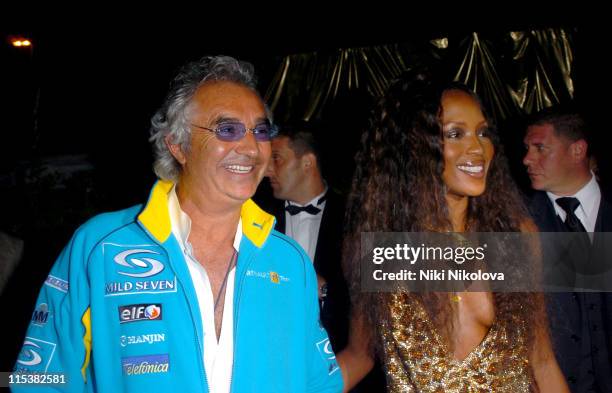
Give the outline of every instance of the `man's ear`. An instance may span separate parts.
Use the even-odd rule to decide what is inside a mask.
[[[186,161],[186,156],[180,144],[176,144],[172,143],[170,139],[170,135],[166,135],[168,136],[164,137],[164,141],[170,152],[175,159],[182,165],[184,165]]]
[[[570,149],[571,157],[573,158],[574,162],[580,162],[586,159],[587,155],[588,144],[587,143],[584,139],[579,139],[571,144]]]
[[[309,170],[315,167],[316,167],[316,158],[314,154],[312,153],[306,153],[301,157],[302,163],[302,165],[304,168]]]

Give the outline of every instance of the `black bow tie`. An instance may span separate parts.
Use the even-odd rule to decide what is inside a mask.
[[[316,215],[321,212],[321,208],[319,208],[311,204],[304,206],[299,206],[293,205],[289,202],[285,207],[285,209],[289,214],[293,216],[303,211],[307,213],[312,215]],[[317,200],[317,205],[322,204],[326,199],[327,193]]]
[[[291,216],[298,214],[303,211],[309,214],[313,215],[317,215],[321,210],[321,209],[316,207],[311,204],[305,206],[287,205],[285,209]]]

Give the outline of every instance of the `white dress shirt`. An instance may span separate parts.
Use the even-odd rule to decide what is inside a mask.
[[[292,238],[300,244],[312,261],[314,260],[321,221],[326,204],[326,200],[317,205],[317,202],[327,193],[327,186],[324,191],[315,197],[304,205],[293,202],[285,201],[285,207],[289,204],[302,207],[311,204],[320,209],[319,213],[313,215],[303,211],[293,215],[285,211],[285,234]]]
[[[579,207],[575,209],[575,214],[582,224],[587,232],[594,232],[601,199],[601,190],[593,174],[591,174],[591,180],[575,194],[568,197],[572,197],[577,198],[580,203]],[[558,215],[564,223],[567,215],[564,209],[559,206],[555,201],[561,197],[550,192],[546,192]]]
[[[210,392],[215,393],[229,393],[231,384],[233,361],[233,302],[235,267],[231,269],[228,275],[226,284],[222,325],[218,342],[216,336],[214,316],[214,297],[208,276],[205,269],[194,257],[192,246],[188,240],[191,227],[191,218],[181,209],[174,186],[169,195],[169,208],[172,231],[180,246],[187,264],[198,300],[204,337],[203,350],[203,359]],[[242,223],[241,218],[238,223],[233,245],[234,249],[238,252],[242,234]]]

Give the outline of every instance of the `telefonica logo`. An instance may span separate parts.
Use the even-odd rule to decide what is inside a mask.
[[[131,357],[122,358],[122,363],[123,373],[127,375],[137,375],[159,373],[167,373],[169,370],[169,358],[168,354],[161,354],[159,355],[133,356]]]
[[[145,249],[132,249],[117,254],[114,258],[115,263],[127,268],[126,271],[118,271],[119,274],[127,276],[141,278],[154,276],[161,272],[164,268],[164,264],[154,258],[142,257],[140,259],[130,256],[134,254],[153,254],[160,255],[157,252]],[[144,271],[143,269],[148,269]]]

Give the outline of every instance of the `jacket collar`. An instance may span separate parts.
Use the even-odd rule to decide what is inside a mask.
[[[169,238],[172,232],[168,203],[168,195],[174,185],[173,181],[159,180],[154,184],[148,200],[144,208],[138,217],[138,220],[143,226],[158,242],[163,243]],[[267,213],[260,208],[250,199],[243,203],[241,210],[242,227],[243,233],[255,246],[261,247],[271,232],[274,226],[275,217]]]

